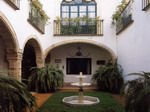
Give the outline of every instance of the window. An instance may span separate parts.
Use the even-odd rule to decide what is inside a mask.
[[[82,17],[87,16],[85,17],[95,18],[97,14],[96,13],[96,2],[93,0],[90,1],[92,2],[86,2],[83,0],[74,0],[70,2],[65,2],[64,0],[61,4],[61,17],[62,19],[69,18],[73,18]]]
[[[90,75],[91,73],[91,58],[67,58],[66,62],[67,60],[67,74],[75,75],[80,73],[81,71],[83,74]]]
[[[90,35],[97,36],[102,36],[103,34],[103,20],[100,20],[98,15],[98,18],[97,15],[97,5],[95,1],[96,0],[63,0],[61,4],[60,11],[60,20],[59,18],[55,21],[54,22],[54,35],[63,35],[70,36],[68,35],[75,36],[79,35],[86,36]]]

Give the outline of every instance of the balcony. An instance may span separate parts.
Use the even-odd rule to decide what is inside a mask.
[[[44,34],[45,30],[45,20],[42,18],[41,18],[40,14],[36,15],[36,17],[33,13],[29,13],[29,17],[28,21],[40,32],[43,34]]]
[[[78,18],[78,21],[72,19],[64,20],[54,20],[54,36],[65,36],[63,35],[68,36],[103,36],[103,20],[95,19],[91,19],[90,17],[88,21],[83,20]]]
[[[20,8],[20,0],[5,0],[8,4],[16,10],[19,10]]]
[[[133,22],[132,15],[132,2],[130,1],[126,6],[122,12],[120,16],[116,21],[116,33],[117,35],[126,28]]]
[[[142,0],[142,10],[145,11],[149,8],[150,8],[150,0]]]
[[[32,24],[34,28],[35,27],[40,33],[44,34],[45,32],[45,28],[46,22],[48,22],[49,17],[48,16],[42,8],[42,4],[37,0],[35,0],[31,2],[30,5],[29,19],[28,20],[30,24],[31,22],[31,26]]]

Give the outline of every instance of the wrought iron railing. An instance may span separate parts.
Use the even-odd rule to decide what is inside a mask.
[[[39,16],[35,16],[34,14],[30,12],[29,15],[29,20],[28,21],[39,31],[44,34],[45,30],[45,20]]]
[[[54,23],[54,34],[55,36],[72,35],[70,36],[77,35],[89,35],[102,36],[103,34],[103,20],[101,20],[91,19],[90,22],[84,21],[81,20],[77,22],[72,20],[55,20]]]
[[[118,19],[116,21],[116,34],[118,34],[123,30],[131,23],[133,22],[132,15],[132,1],[130,1],[125,8]]]
[[[4,0],[10,3],[10,5],[16,9],[20,9],[20,0]]]
[[[142,10],[144,10],[144,11],[148,9],[150,6],[150,0],[142,0]]]

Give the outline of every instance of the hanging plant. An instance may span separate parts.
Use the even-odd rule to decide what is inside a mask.
[[[43,17],[45,21],[48,21],[49,17],[45,12],[44,10],[41,10],[40,13],[42,17]]]
[[[37,0],[33,0],[35,1],[32,1],[32,4],[39,10],[43,9],[42,8],[42,4]]]
[[[112,15],[112,25],[115,25],[115,23],[120,17],[121,19],[121,14],[126,7],[127,6],[127,2],[124,0],[122,0],[121,4],[117,6],[115,13]]]
[[[37,0],[35,0],[31,2],[31,6],[37,9],[39,12],[42,18],[46,21],[48,21],[49,17],[45,12],[42,7],[42,4]]]
[[[61,19],[58,15],[56,18],[56,24],[60,24]]]

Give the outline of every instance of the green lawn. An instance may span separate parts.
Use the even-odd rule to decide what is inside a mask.
[[[85,92],[84,95],[87,95],[97,97],[99,98],[100,102],[99,104],[92,106],[88,106],[72,107],[66,106],[66,105],[62,103],[62,99],[67,96],[77,95],[77,92],[57,92],[52,95],[41,107],[37,112],[124,112],[124,107],[115,100],[111,95],[111,94],[108,93],[95,91],[96,92]]]

